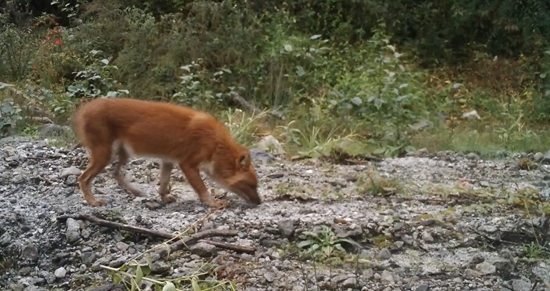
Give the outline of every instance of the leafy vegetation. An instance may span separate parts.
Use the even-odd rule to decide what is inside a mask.
[[[347,239],[338,237],[331,229],[331,228],[323,224],[319,233],[310,231],[303,232],[306,238],[297,243],[297,247],[302,249],[306,249],[306,256],[311,256],[315,259],[320,260],[324,260],[329,258],[337,252],[346,253],[346,251],[342,245],[342,243],[347,243],[353,245],[354,243]]]
[[[150,261],[146,264],[140,264],[137,262],[133,262],[130,264],[125,264],[118,268],[103,266],[109,273],[114,283],[124,285],[129,290],[143,290],[141,286],[142,282],[147,281],[151,283],[155,290],[162,291],[171,291],[184,290],[185,287],[190,288],[194,291],[219,290],[237,290],[234,284],[223,280],[221,281],[213,279],[200,279],[211,273],[211,270],[201,270],[196,274],[189,276],[185,276],[168,280],[169,279],[156,279],[150,277],[151,271],[151,263]]]
[[[310,156],[326,155],[334,148],[352,142],[364,152],[384,156],[397,156],[425,147],[429,150],[476,150],[487,153],[502,149],[530,151],[546,149],[547,139],[544,134],[550,115],[549,91],[550,49],[546,32],[550,26],[548,3],[541,1],[486,1],[414,2],[399,0],[388,2],[362,0],[351,3],[329,0],[318,2],[278,0],[269,4],[237,0],[209,1],[164,0],[160,1],[104,0],[53,1],[48,4],[31,1],[7,1],[0,9],[0,99],[2,132],[23,132],[36,121],[32,118],[36,108],[54,115],[53,122],[64,124],[79,105],[89,99],[125,97],[168,101],[208,110],[229,124],[242,142],[252,147],[262,136],[272,135],[284,144],[289,153]],[[242,99],[258,109],[254,114],[242,106]],[[464,119],[463,114],[474,110],[480,118]],[[28,99],[13,92],[22,92]]]

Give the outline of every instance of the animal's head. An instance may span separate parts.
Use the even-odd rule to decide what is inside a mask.
[[[245,149],[239,153],[237,157],[229,161],[233,165],[227,165],[227,168],[231,168],[231,171],[225,171],[223,178],[218,176],[216,180],[222,184],[228,190],[238,195],[247,202],[256,206],[262,203],[261,199],[258,193],[258,179],[253,165],[251,159],[249,151]]]

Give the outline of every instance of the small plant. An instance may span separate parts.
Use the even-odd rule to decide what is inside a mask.
[[[507,200],[508,204],[518,207],[522,207],[528,209],[529,209],[536,205],[540,205],[542,200],[540,193],[537,189],[529,186],[525,187],[519,188],[515,191],[507,189],[504,191],[504,195]]]
[[[538,168],[538,164],[531,160],[531,159],[526,158],[522,158],[517,161],[517,167],[522,170],[533,170]]]
[[[372,238],[372,242],[374,245],[375,246],[379,248],[386,248],[391,246],[393,242],[393,240],[391,237],[384,235],[377,235]]]
[[[331,228],[325,225],[321,225],[322,229],[319,233],[308,231],[304,232],[306,239],[298,243],[297,246],[302,249],[307,249],[306,251],[308,255],[312,255],[317,258],[322,259],[326,259],[332,256],[336,252],[346,253],[346,250],[342,247],[342,243],[354,244],[353,242],[347,239],[343,238],[339,238],[331,229]]]
[[[237,290],[235,284],[229,281],[221,280],[202,280],[200,278],[210,274],[209,265],[204,265],[194,274],[177,278],[167,279],[158,279],[150,277],[151,271],[151,256],[147,252],[147,264],[141,264],[134,260],[118,268],[114,268],[107,266],[100,266],[108,271],[115,285],[122,284],[128,291],[141,291],[141,283],[146,280],[153,285],[156,291],[181,291],[186,290],[201,291],[212,290],[210,291],[224,290],[222,291],[230,290],[234,291]]]
[[[23,118],[21,114],[22,110],[19,105],[16,104],[13,98],[5,98],[0,101],[0,130],[5,126],[10,126],[15,127],[16,123],[22,120]]]
[[[19,80],[25,77],[30,72],[33,60],[35,56],[38,45],[38,39],[32,30],[18,28],[15,24],[6,24],[0,27],[0,39],[2,40],[0,43],[0,77],[13,81]]]
[[[367,53],[362,57],[365,64],[343,74],[340,81],[327,94],[327,106],[330,112],[335,112],[340,116],[347,116],[349,124],[354,119],[369,121],[371,134],[379,138],[374,139],[378,145],[376,153],[387,157],[401,155],[415,150],[410,143],[410,125],[416,122],[426,114],[426,105],[423,96],[423,89],[418,80],[418,75],[407,68],[403,56],[390,41],[384,22],[379,22],[378,26],[372,30],[374,34],[365,49]]]
[[[383,195],[389,195],[393,194],[397,192],[399,188],[399,184],[397,181],[388,179],[382,177],[373,169],[369,169],[357,177],[356,187],[356,191],[360,194]]]
[[[230,109],[223,112],[222,120],[226,120],[225,124],[228,129],[233,137],[240,143],[244,145],[252,145],[254,137],[256,132],[259,128],[261,124],[262,119],[267,115],[266,111],[263,111],[258,114],[250,115],[245,113],[239,109]]]
[[[544,258],[548,258],[550,255],[550,249],[546,246],[542,246],[538,244],[535,242],[531,242],[530,244],[526,244],[522,245],[522,250],[525,257],[533,259]]]
[[[111,64],[111,60],[105,56],[104,52],[97,50],[92,50],[84,57],[84,61],[89,64],[82,70],[75,73],[75,82],[67,87],[67,96],[72,100],[83,97],[91,98],[95,98],[103,96],[109,98],[118,97],[123,94],[129,94],[129,91],[123,89],[117,90],[117,82],[114,78],[114,74],[118,70],[117,66]]]
[[[309,108],[302,113],[297,114],[302,118],[292,120],[285,125],[279,125],[278,129],[283,132],[280,135],[286,144],[297,149],[297,154],[303,157],[317,157],[330,155],[332,149],[336,148],[344,142],[353,140],[354,135],[353,133],[354,127],[333,119],[331,120],[325,117],[327,113],[319,106],[316,105]],[[307,116],[302,116],[303,113]]]

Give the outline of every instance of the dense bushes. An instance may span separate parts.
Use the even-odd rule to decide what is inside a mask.
[[[169,100],[217,112],[235,104],[233,96],[240,96],[262,109],[276,110],[286,118],[271,123],[273,133],[295,145],[319,145],[314,139],[331,140],[353,136],[379,148],[391,147],[392,155],[407,148],[424,119],[440,122],[440,115],[449,121],[472,109],[514,132],[526,122],[544,122],[550,117],[549,86],[550,55],[546,54],[549,5],[540,1],[368,1],[247,1],[237,0],[207,1],[157,0],[153,1],[111,0],[77,1],[56,2],[48,11],[56,16],[36,14],[29,26],[13,12],[22,7],[9,2],[1,16],[0,81],[12,82],[28,91],[45,108],[57,114],[58,122],[66,121],[73,109],[85,98],[128,96],[136,98]],[[3,96],[7,115],[18,110],[10,96]],[[431,65],[431,70],[419,70],[418,65]]]

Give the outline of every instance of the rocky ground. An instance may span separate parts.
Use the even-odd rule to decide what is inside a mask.
[[[237,235],[208,239],[256,248],[255,254],[240,253],[203,242],[161,258],[153,257],[149,278],[188,278],[200,270],[208,272],[200,279],[214,279],[234,282],[239,290],[513,290],[517,291],[546,290],[544,281],[550,281],[550,260],[542,247],[548,237],[548,220],[535,211],[548,206],[544,202],[550,198],[550,172],[544,163],[533,163],[514,155],[495,161],[483,160],[475,154],[449,153],[428,154],[420,152],[413,156],[374,162],[369,165],[337,165],[312,161],[290,162],[275,160],[257,164],[264,204],[255,208],[248,207],[232,193],[225,196],[232,204],[227,210],[213,211],[201,205],[179,171],[174,170],[172,193],[179,197],[176,203],[161,206],[157,193],[158,165],[151,161],[135,160],[126,169],[133,182],[148,191],[147,198],[132,198],[121,190],[105,171],[94,182],[96,196],[109,200],[106,207],[92,208],[84,204],[83,197],[76,185],[76,178],[85,165],[86,157],[84,149],[71,150],[48,147],[44,141],[34,141],[24,138],[8,138],[0,140],[0,290],[123,290],[119,285],[114,285],[108,271],[101,265],[117,268],[151,248],[160,245],[167,240],[101,226],[82,220],[57,221],[60,215],[88,214],[134,226],[173,233],[214,229],[237,231]],[[317,246],[329,255],[314,260],[308,257],[308,249],[296,246],[306,239],[305,231],[319,232]],[[336,238],[348,238],[352,243],[342,242],[344,253],[334,248]],[[142,281],[142,290],[155,290],[148,281]],[[329,226],[330,230],[323,235],[321,225]],[[544,161],[544,155],[538,154],[533,159]],[[180,290],[192,290],[184,285]],[[225,193],[216,189],[218,195]]]

